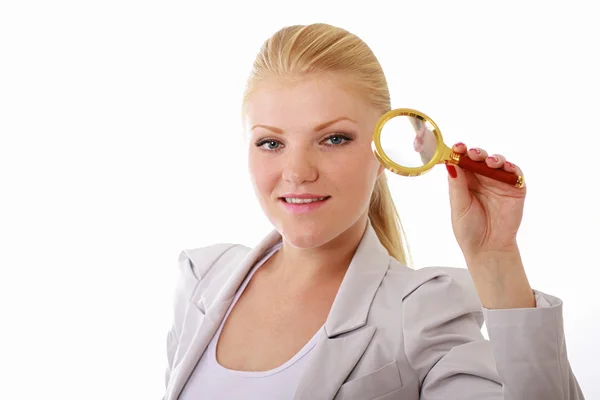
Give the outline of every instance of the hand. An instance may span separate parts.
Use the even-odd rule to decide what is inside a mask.
[[[524,269],[517,244],[516,236],[522,220],[526,188],[520,189],[499,181],[464,170],[457,166],[447,164],[449,176],[449,189],[453,230],[459,245],[463,253],[483,306],[489,309],[522,308],[536,307],[535,298]],[[464,144],[460,143],[453,146],[453,150],[476,161],[485,162],[490,168],[502,168],[507,171],[522,175],[520,168],[509,162],[501,155],[497,154],[489,157],[486,151],[481,149],[472,149],[468,151]]]
[[[516,237],[522,219],[526,189],[519,189],[507,184],[463,169],[455,165],[447,165],[449,174],[451,214],[454,233],[461,249],[467,259],[486,253],[518,251]],[[488,153],[481,149],[471,149],[467,151],[467,147],[461,142],[453,146],[454,151],[470,158],[475,161],[485,162],[489,167],[501,169],[522,175],[520,167],[506,161],[504,156],[497,154],[488,157]],[[453,168],[457,177],[453,177]]]

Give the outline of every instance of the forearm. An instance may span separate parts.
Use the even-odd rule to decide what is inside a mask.
[[[528,281],[519,251],[516,247],[509,251],[480,253],[474,256],[468,257],[466,259],[474,283],[483,306],[488,309],[532,308],[536,306],[534,293]]]

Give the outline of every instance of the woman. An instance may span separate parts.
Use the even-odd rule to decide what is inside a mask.
[[[168,337],[167,399],[361,399],[580,399],[584,398],[569,365],[564,341],[561,300],[530,288],[519,254],[516,237],[522,216],[525,191],[448,166],[453,230],[469,269],[447,268],[411,269],[405,266],[407,254],[399,222],[382,169],[370,149],[372,130],[379,117],[391,107],[385,75],[368,45],[347,31],[324,24],[286,27],[266,41],[254,63],[242,109],[250,138],[249,169],[261,207],[275,228],[255,249],[227,243],[183,251],[179,259],[180,273],[173,325]],[[488,157],[485,151],[456,144],[454,149],[493,167],[515,172],[519,169],[499,155]],[[485,318],[491,341],[486,341],[479,330]]]

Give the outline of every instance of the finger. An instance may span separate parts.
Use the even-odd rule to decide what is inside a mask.
[[[489,167],[494,168],[501,168],[504,166],[505,162],[505,157],[499,154],[493,154],[495,155],[488,156],[486,159],[486,163]]]
[[[488,154],[486,151],[480,148],[471,148],[473,149],[469,149],[467,153],[469,157],[470,158],[475,161],[483,161],[487,158]]]
[[[457,153],[463,154],[467,152],[467,146],[463,143],[461,142],[457,142],[459,143],[454,144],[452,148],[453,151]]]
[[[470,206],[471,202],[471,197],[465,172],[463,169],[456,165],[446,164],[446,167],[448,171],[449,193],[452,217],[454,221],[458,216],[463,215]]]
[[[519,174],[520,168],[514,164],[508,161],[507,160],[504,164],[504,170],[507,170],[505,171],[515,173]]]
[[[519,176],[524,176],[523,173],[523,172],[520,167],[512,163],[507,161],[504,165],[504,170],[508,171],[506,172],[511,172],[516,174]]]

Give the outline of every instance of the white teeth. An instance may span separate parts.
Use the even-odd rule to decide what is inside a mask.
[[[315,198],[307,199],[289,198],[285,198],[286,203],[303,204],[310,203],[318,201],[322,201],[326,199],[325,197],[323,198]]]

